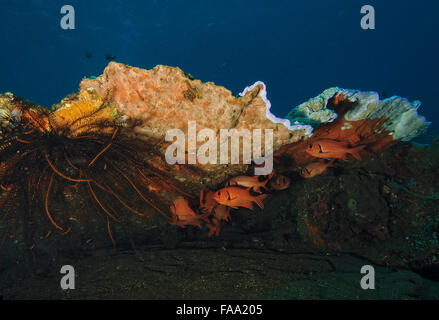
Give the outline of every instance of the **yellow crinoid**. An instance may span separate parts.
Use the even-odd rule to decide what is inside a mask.
[[[103,135],[111,135],[114,130],[113,125],[119,116],[116,109],[105,103],[105,100],[101,97],[92,89],[84,89],[75,95],[66,97],[58,104],[53,107],[54,111],[50,115],[50,123],[53,130],[70,138],[96,133]]]

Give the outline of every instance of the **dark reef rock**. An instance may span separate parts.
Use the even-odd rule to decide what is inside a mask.
[[[289,189],[274,194],[265,201],[265,209],[252,211],[245,209],[233,210],[231,223],[223,223],[221,235],[215,238],[207,238],[208,228],[188,227],[184,229],[169,225],[159,217],[150,217],[143,220],[126,218],[129,232],[138,249],[130,252],[130,243],[122,230],[115,226],[114,235],[118,248],[115,252],[108,237],[105,223],[76,224],[74,231],[64,236],[55,234],[47,239],[41,237],[32,256],[20,239],[6,243],[0,254],[0,293],[7,298],[258,298],[304,299],[313,298],[374,298],[437,298],[438,284],[423,279],[414,272],[433,280],[438,280],[439,236],[439,151],[407,143],[397,145],[382,153],[366,158],[361,162],[337,164],[322,175],[309,180],[291,175],[292,183]],[[371,264],[376,266],[385,282],[372,296],[358,290],[360,265]],[[81,289],[67,295],[57,288],[60,267],[64,262],[77,266],[82,279],[78,284]],[[23,285],[23,278],[27,279],[26,291]],[[113,286],[104,285],[110,278]],[[54,283],[52,287],[43,285],[47,282]],[[32,284],[38,291],[28,290]],[[394,268],[409,269],[396,272]],[[27,278],[37,273],[37,278]],[[347,277],[353,282],[347,285]]]
[[[194,79],[178,68],[160,66],[148,71],[110,61],[102,76],[83,79],[79,92],[68,96],[50,110],[8,93],[0,95],[0,294],[8,298],[142,298],[432,298],[431,291],[437,284],[422,280],[415,272],[438,281],[439,183],[439,153],[436,139],[430,149],[406,143],[426,131],[430,123],[417,112],[421,102],[396,97],[380,100],[378,93],[332,88],[293,109],[286,120],[272,115],[265,84],[259,81],[235,97],[226,88]],[[248,162],[239,164],[191,161],[206,141],[196,137],[202,128],[210,130],[217,160],[223,145],[228,147],[229,137],[218,135],[224,129],[255,133],[264,128],[264,138],[273,134],[273,142],[261,148],[261,156],[274,155],[274,174],[265,180],[265,209],[233,209],[228,224],[228,212],[221,214],[219,205],[242,206],[218,198],[219,194],[202,197],[206,190],[219,190],[232,180],[250,179],[255,166]],[[382,290],[370,295],[358,292],[359,265],[374,264],[387,279]],[[78,291],[62,294],[59,289],[59,267],[64,264],[73,264],[78,270]],[[165,156],[170,145],[181,151],[181,161],[175,166]],[[167,137],[171,129],[187,136],[175,145]],[[234,189],[246,208],[253,196]],[[238,138],[236,159],[245,159],[244,144]],[[207,225],[212,229],[221,226],[219,237],[209,237]],[[397,277],[404,285],[400,292],[392,291]],[[240,186],[260,186],[263,180],[256,179]],[[382,267],[411,269],[393,272]],[[177,209],[176,199],[185,204]]]

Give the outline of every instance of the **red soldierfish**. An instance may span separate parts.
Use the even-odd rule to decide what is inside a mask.
[[[301,176],[305,178],[311,178],[321,174],[329,167],[332,166],[335,160],[334,160],[327,162],[323,161],[315,162],[309,164],[302,168],[300,172]]]
[[[266,188],[266,185],[268,181],[272,178],[274,173],[272,172],[269,176],[264,179],[265,180],[260,181],[260,176],[238,176],[233,178],[229,180],[228,185],[229,186],[236,186],[236,185],[248,188],[253,188],[253,192],[254,191],[258,193],[262,193],[261,188]]]
[[[203,215],[198,215],[190,208],[188,200],[184,199],[183,197],[179,196],[173,202],[170,208],[172,215],[172,219],[170,223],[181,227],[185,227],[187,225],[201,226],[202,220],[208,222],[209,220]]]
[[[362,145],[357,147],[351,148],[348,143],[340,141],[333,140],[327,139],[321,139],[323,140],[318,140],[308,145],[309,146],[305,149],[307,153],[317,158],[332,159],[337,159],[348,160],[347,154],[349,154],[356,158],[357,160],[361,160],[360,151],[364,149],[367,145]]]
[[[214,199],[220,204],[230,207],[234,208],[241,207],[245,207],[253,210],[253,202],[257,203],[260,208],[264,208],[262,200],[269,196],[265,194],[257,196],[251,195],[250,189],[245,189],[238,187],[227,187],[217,191],[214,196]]]

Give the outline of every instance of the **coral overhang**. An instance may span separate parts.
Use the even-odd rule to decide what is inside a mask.
[[[143,139],[154,137],[164,142],[166,130],[178,128],[187,133],[187,125],[189,121],[196,121],[198,130],[210,128],[217,132],[221,129],[272,129],[274,133],[273,149],[277,156],[289,157],[292,161],[290,170],[299,170],[301,165],[313,160],[302,148],[314,140],[325,138],[349,142],[350,146],[367,145],[363,154],[380,152],[399,141],[408,141],[423,133],[429,125],[417,112],[421,102],[416,101],[411,103],[406,99],[395,96],[381,101],[376,92],[364,92],[333,87],[293,109],[285,119],[278,118],[270,112],[271,104],[268,98],[265,84],[260,81],[246,88],[237,98],[232,96],[231,92],[223,87],[190,79],[180,69],[166,66],[157,66],[151,70],[145,70],[111,62],[104,71],[103,75],[94,79],[84,79],[81,83],[81,90],[94,90],[101,97],[107,101],[134,125],[128,128],[132,134]],[[198,176],[194,182],[188,175],[180,178],[187,182],[197,184],[200,180],[212,188],[217,187],[232,176],[248,172],[248,166],[198,165],[202,177]],[[175,173],[178,177],[182,171]]]
[[[71,136],[97,131],[99,127],[91,127],[83,117],[85,113],[92,116],[93,121],[114,121],[119,124],[125,136],[143,140],[147,143],[154,141],[163,154],[169,144],[164,138],[168,129],[180,129],[187,134],[189,121],[196,121],[198,131],[208,127],[218,133],[222,129],[273,129],[273,149],[276,157],[288,158],[289,170],[300,170],[301,166],[314,159],[303,150],[307,144],[318,139],[331,139],[348,142],[350,146],[367,145],[362,154],[379,152],[400,141],[408,141],[424,132],[429,124],[417,112],[420,102],[410,103],[407,99],[396,97],[380,100],[377,93],[343,89],[335,87],[326,90],[318,96],[294,108],[284,120],[271,114],[271,104],[268,98],[265,84],[259,81],[245,89],[238,97],[234,97],[229,90],[210,82],[205,83],[188,77],[180,68],[159,65],[150,71],[114,62],[110,62],[100,77],[83,79],[78,93],[67,97],[54,107],[49,117],[56,128],[68,126]],[[148,161],[161,168],[165,167],[179,180],[185,183],[192,194],[197,194],[205,186],[215,189],[233,176],[249,172],[249,165],[197,164],[189,166],[167,166],[160,157],[151,156]],[[14,100],[10,93],[1,99],[0,111],[3,119],[13,118]],[[3,126],[9,125],[4,121]]]
[[[84,147],[78,147],[75,155],[88,163],[76,178],[77,182],[84,182],[83,172],[97,176],[89,179],[103,192],[114,196],[118,203],[134,212],[139,207],[125,203],[124,187],[132,187],[141,198],[154,207],[154,202],[145,198],[139,186],[144,185],[153,198],[169,204],[183,193],[189,198],[195,199],[203,189],[218,190],[233,177],[252,173],[252,164],[185,164],[171,165],[165,161],[165,151],[169,144],[165,138],[167,130],[178,129],[188,135],[190,122],[195,120],[198,130],[210,129],[217,133],[224,129],[248,130],[269,129],[273,131],[273,149],[264,152],[274,152],[276,174],[294,171],[300,172],[302,167],[319,160],[305,150],[308,145],[321,141],[335,141],[351,148],[363,146],[357,158],[382,151],[400,141],[408,141],[423,133],[429,125],[417,112],[420,103],[397,97],[380,100],[377,93],[336,88],[331,88],[293,109],[285,120],[271,114],[265,83],[257,82],[244,90],[239,97],[235,97],[224,87],[191,79],[180,69],[160,65],[151,70],[145,70],[110,61],[102,76],[92,79],[83,79],[78,93],[65,98],[50,111],[39,106],[29,104],[9,93],[0,95],[0,115],[1,119],[0,152],[5,155],[10,155],[9,148],[15,143],[29,144],[26,140],[10,134],[21,123],[22,136],[26,136],[26,127],[32,128],[31,137],[35,142],[49,135],[54,142],[46,139],[41,152],[37,151],[39,145],[33,145],[36,149],[28,149],[45,166],[42,175],[53,169],[52,175],[42,178],[48,192],[45,197],[47,214],[50,218],[47,204],[52,186],[53,176],[67,177],[62,173],[76,168],[77,163],[70,163],[69,158],[62,154],[50,155],[49,150],[63,151],[62,141],[82,143]],[[132,163],[125,163],[124,144],[130,145],[130,140],[136,141],[130,151],[135,159]],[[105,212],[105,207],[88,181],[90,194]],[[13,155],[0,164],[6,168],[15,164]],[[67,168],[56,169],[56,163],[60,158],[66,158],[62,164]],[[117,186],[113,191],[105,182],[109,180]],[[11,193],[7,186],[1,185],[5,193]],[[0,178],[6,177],[6,171],[1,169]],[[27,173],[23,172],[23,180],[19,176],[16,181],[25,180]],[[118,178],[126,180],[124,185],[117,182]],[[94,152],[92,145],[101,146]],[[183,191],[175,181],[185,186]],[[111,161],[112,154],[118,161]],[[153,174],[148,177],[144,175],[148,172]],[[94,164],[99,159],[99,165]]]

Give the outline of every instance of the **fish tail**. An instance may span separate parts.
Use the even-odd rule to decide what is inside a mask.
[[[200,215],[199,214],[200,219],[208,223],[209,222],[211,221],[208,219],[208,216],[212,213],[210,212],[206,212],[208,213],[204,213]]]
[[[356,159],[361,161],[362,159],[359,153],[366,147],[366,145],[363,145],[350,149],[349,153],[356,158]]]
[[[215,219],[217,218],[212,218],[216,220],[213,220],[214,225],[207,224],[208,230],[209,228],[208,237],[211,237],[215,232],[217,236],[219,234],[218,225],[216,225],[220,222],[219,221]]]
[[[251,190],[257,193],[262,193],[261,188],[260,186],[256,186],[249,189],[251,189]],[[265,186],[265,182],[264,185],[262,186]]]
[[[271,180],[274,175],[274,171],[272,171],[266,178],[261,185],[257,187],[257,191],[256,188],[253,190],[259,193],[262,193],[262,191],[260,191],[260,187],[264,187],[263,188],[267,189],[267,183]]]
[[[274,174],[274,171],[272,171],[268,176],[264,183],[265,186],[272,178]]]
[[[264,194],[256,197],[255,198],[254,202],[256,202],[258,206],[262,209],[264,208],[264,205],[262,201],[263,200],[269,196],[266,194]]]
[[[209,229],[208,236],[209,238],[213,235],[215,231],[215,227],[210,225],[207,225],[207,226]]]

